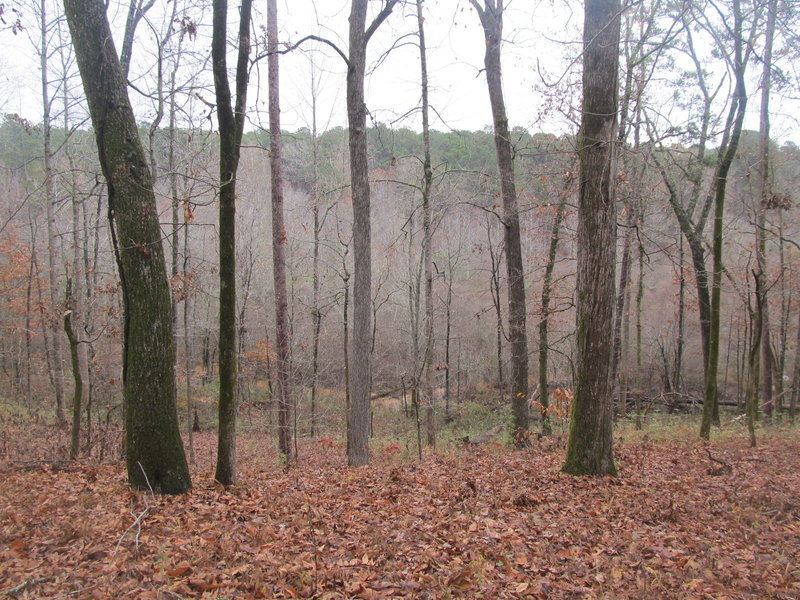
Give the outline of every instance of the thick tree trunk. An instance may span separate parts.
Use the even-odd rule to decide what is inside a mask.
[[[350,34],[349,63],[347,75],[347,96],[352,203],[353,213],[354,276],[353,291],[353,334],[351,350],[350,397],[348,420],[347,457],[349,466],[361,466],[369,463],[369,428],[371,373],[371,248],[370,189],[368,179],[366,113],[364,86],[366,51],[365,29],[367,5],[367,0],[353,0],[350,18]]]
[[[564,473],[593,475],[616,474],[612,443],[612,406],[611,389],[612,347],[608,342],[612,337],[616,239],[615,182],[615,153],[620,23],[620,5],[618,0],[587,0],[585,4],[584,38],[583,105],[579,146],[580,168],[580,192],[578,232],[576,355],[576,385]]]
[[[486,48],[484,60],[494,127],[494,138],[499,171],[503,204],[503,223],[505,231],[505,245],[508,285],[509,329],[511,401],[513,417],[513,436],[516,447],[528,445],[528,356],[526,322],[526,302],[523,259],[520,235],[520,228],[514,172],[514,159],[502,87],[501,52],[503,21],[503,0],[485,0],[482,8],[476,0],[471,0],[480,17],[486,39]]]
[[[99,161],[108,185],[110,215],[112,222],[124,303],[123,356],[123,391],[126,407],[126,455],[129,481],[137,488],[167,493],[182,493],[190,487],[190,478],[178,427],[176,404],[170,294],[151,175],[141,143],[102,0],[65,0],[65,9],[87,98],[98,147]]]
[[[270,145],[272,215],[273,282],[275,297],[275,319],[277,350],[278,416],[279,448],[286,462],[290,464],[294,460],[291,428],[292,400],[290,385],[290,337],[286,275],[286,246],[288,242],[284,219],[284,201],[281,156],[282,151],[280,121],[278,31],[277,22],[277,0],[268,0],[267,6],[268,66]]]
[[[355,367],[350,375],[350,399],[348,415],[347,456],[349,466],[363,466],[369,463],[369,446],[372,330],[370,193],[368,177],[366,111],[364,88],[367,44],[371,36],[389,15],[398,0],[387,0],[382,10],[367,29],[366,24],[368,0],[353,0],[349,22],[349,51],[347,77],[347,103],[353,222],[354,265],[352,363]]]

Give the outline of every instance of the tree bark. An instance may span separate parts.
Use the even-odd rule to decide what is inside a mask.
[[[424,26],[424,19],[422,11],[423,0],[416,1],[421,71],[423,157],[422,205],[423,215],[423,250],[425,314],[424,324],[425,338],[425,349],[423,361],[423,384],[426,412],[426,424],[427,444],[433,448],[436,443],[433,365],[435,352],[433,291],[433,230],[431,200],[433,177],[431,162],[431,152],[429,118],[427,60]]]
[[[86,94],[96,138],[100,164],[108,186],[110,216],[123,295],[124,316],[123,337],[123,392],[126,408],[126,456],[129,482],[136,487],[166,493],[185,492],[191,484],[177,420],[170,294],[152,179],[139,135],[102,0],[65,0],[65,9]]]
[[[577,475],[615,475],[612,441],[612,347],[608,340],[612,339],[616,238],[615,183],[615,143],[616,139],[620,18],[620,4],[618,0],[587,0],[585,5],[584,39],[583,103],[579,148],[580,168],[580,197],[578,215],[578,252],[576,298],[577,309],[576,340],[576,384],[564,472]]]
[[[70,446],[70,459],[75,460],[79,457],[80,449],[81,415],[83,386],[78,347],[78,340],[73,328],[72,318],[75,305],[72,290],[72,278],[68,278],[66,286],[63,326],[68,339],[74,385],[72,409],[71,441]]]
[[[503,0],[484,0],[483,8],[476,0],[470,0],[479,15],[486,39],[486,48],[484,60],[490,101],[493,117],[495,145],[499,170],[503,205],[503,218],[508,286],[508,329],[510,353],[510,373],[513,437],[516,447],[528,445],[528,356],[526,322],[526,299],[518,207],[514,171],[514,159],[502,87],[501,56],[504,5]]]
[[[763,56],[763,67],[761,87],[761,99],[758,144],[758,163],[755,170],[756,202],[757,219],[756,226],[756,250],[757,274],[761,296],[756,308],[761,311],[760,319],[761,331],[761,403],[767,416],[771,418],[773,411],[773,372],[774,358],[772,349],[768,296],[766,243],[767,239],[766,212],[769,205],[771,189],[770,174],[770,121],[769,110],[773,45],[776,25],[777,0],[767,0],[767,18]]]
[[[539,328],[539,356],[538,373],[540,396],[539,400],[541,415],[541,431],[544,436],[553,433],[549,414],[549,400],[547,371],[549,350],[549,330],[550,304],[552,289],[552,280],[556,259],[561,227],[564,217],[568,193],[566,188],[557,206],[552,225],[547,260],[542,284],[541,305]],[[568,176],[564,187],[569,188],[572,177]]]
[[[51,116],[51,100],[49,90],[48,62],[49,54],[48,34],[50,25],[47,18],[47,7],[46,0],[41,0],[39,8],[41,43],[39,50],[40,60],[43,110],[42,124],[44,183],[48,245],[48,265],[50,310],[57,313],[59,309],[57,264],[58,264],[55,229],[55,183],[52,164],[53,158]],[[56,406],[56,418],[60,426],[66,423],[64,404],[64,378],[61,347],[61,335],[57,318],[51,318],[50,323],[50,333],[52,338],[54,382]]]
[[[235,484],[236,476],[237,336],[236,323],[236,263],[235,216],[236,180],[244,122],[248,73],[248,57],[250,45],[250,26],[251,0],[243,0],[240,11],[236,76],[235,109],[232,105],[227,69],[227,0],[213,0],[212,58],[219,130],[220,156],[219,218],[220,286],[219,313],[219,420],[218,451],[215,479],[224,485]]]
[[[721,146],[721,157],[714,174],[713,186],[715,206],[713,236],[713,274],[711,296],[708,361],[705,386],[703,415],[701,424],[700,437],[706,440],[710,438],[710,429],[717,407],[721,292],[724,206],[726,194],[727,176],[736,153],[744,119],[747,100],[745,82],[745,66],[742,35],[742,16],[739,0],[733,0],[733,29],[734,45],[733,76],[735,80],[735,86]]]
[[[370,26],[366,27],[368,0],[353,0],[349,21],[349,49],[347,79],[347,102],[353,224],[354,265],[352,363],[354,367],[350,376],[350,398],[348,414],[347,457],[349,466],[363,466],[369,463],[369,446],[372,329],[371,324],[371,253],[370,188],[368,178],[366,114],[364,87],[367,45],[371,36],[388,16],[399,0],[386,0],[382,9]]]
[[[279,448],[287,464],[294,462],[291,425],[292,403],[289,363],[290,359],[290,337],[286,275],[286,246],[288,242],[284,219],[284,208],[283,179],[281,162],[282,140],[280,125],[279,68],[277,10],[277,0],[268,0],[267,5],[268,68],[270,147],[272,214],[273,281],[275,297],[275,319],[277,350],[278,410],[278,426]]]

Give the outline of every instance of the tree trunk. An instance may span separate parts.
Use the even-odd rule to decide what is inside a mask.
[[[615,154],[620,24],[620,5],[618,0],[587,0],[585,4],[584,38],[583,104],[579,147],[580,169],[580,193],[578,229],[576,355],[576,384],[564,473],[593,475],[616,474],[612,443],[612,406],[611,389],[612,347],[608,342],[612,337],[616,238],[615,185]]]
[[[789,418],[791,423],[794,424],[797,408],[798,401],[800,398],[800,311],[798,311],[798,321],[795,354],[792,382],[792,391],[789,406]]]
[[[721,295],[723,227],[724,207],[728,173],[736,153],[744,118],[747,100],[745,84],[745,65],[743,56],[742,19],[739,0],[733,0],[734,69],[735,87],[731,100],[731,104],[721,145],[721,157],[714,175],[713,186],[715,202],[713,241],[713,276],[710,317],[708,363],[704,399],[704,407],[700,433],[702,439],[709,440],[710,430],[718,400],[718,375]]]
[[[170,294],[152,179],[141,143],[102,0],[65,0],[65,9],[87,98],[98,147],[99,161],[108,186],[110,216],[123,295],[124,315],[123,338],[123,392],[126,408],[126,456],[129,481],[136,487],[166,493],[182,493],[192,485],[178,427],[176,404]]]
[[[556,208],[556,212],[553,218],[547,262],[545,268],[542,286],[541,305],[541,312],[539,326],[539,367],[538,374],[540,395],[541,429],[543,435],[550,435],[552,430],[549,412],[549,401],[547,369],[548,365],[550,302],[552,290],[552,278],[555,266],[558,245],[560,238],[560,231],[564,216],[568,194],[565,189]],[[569,185],[572,178],[568,177],[565,185]]]
[[[39,8],[41,43],[39,51],[41,74],[43,113],[42,121],[44,184],[47,225],[49,290],[50,296],[50,310],[57,313],[59,310],[56,237],[54,204],[56,200],[52,162],[53,158],[51,116],[51,101],[49,90],[48,64],[49,54],[48,34],[50,25],[48,21],[46,0],[41,0]],[[58,319],[53,317],[50,322],[50,333],[52,338],[54,381],[56,408],[56,418],[59,425],[64,425],[66,421],[64,408],[63,369],[61,353],[61,336]]]
[[[494,138],[499,171],[503,204],[503,222],[505,233],[505,246],[508,287],[508,329],[510,352],[510,366],[511,400],[513,416],[513,439],[517,447],[528,445],[528,357],[526,323],[526,302],[523,259],[520,235],[520,226],[514,172],[514,160],[502,88],[501,53],[504,8],[502,0],[485,0],[482,8],[476,0],[470,0],[480,17],[486,40],[486,48],[484,60],[494,127]]]
[[[613,340],[612,367],[612,389],[616,392],[617,402],[616,413],[620,416],[624,416],[625,410],[625,400],[623,392],[623,377],[621,371],[623,348],[623,324],[626,314],[626,301],[629,291],[628,287],[631,270],[631,252],[635,222],[634,209],[630,202],[626,202],[625,209],[627,211],[625,233],[623,244],[623,251],[619,276],[619,286],[617,290],[616,307],[614,313]],[[628,340],[626,334],[625,339],[626,345]]]
[[[756,447],[757,443],[755,430],[755,426],[758,416],[758,412],[760,392],[760,375],[761,345],[763,341],[763,325],[762,317],[764,313],[760,304],[765,299],[762,288],[763,279],[760,273],[754,270],[753,274],[755,285],[755,308],[750,308],[751,328],[751,344],[749,356],[749,378],[746,397],[746,416],[750,447]]]
[[[238,55],[236,71],[236,89],[235,110],[232,106],[227,69],[227,0],[213,0],[212,57],[219,129],[220,156],[219,219],[220,284],[219,313],[219,422],[218,449],[215,479],[225,486],[236,482],[237,335],[236,326],[236,288],[235,187],[244,122],[248,76],[251,0],[242,0],[238,38]]]
[[[319,378],[319,356],[322,315],[320,304],[320,252],[322,221],[320,217],[319,168],[319,144],[317,126],[317,93],[316,80],[313,62],[312,63],[312,84],[311,88],[312,118],[312,157],[313,181],[312,185],[314,224],[312,294],[312,317],[313,327],[312,360],[311,397],[311,437],[315,440],[317,433],[317,409]]]
[[[685,310],[686,280],[684,264],[684,237],[679,235],[679,289],[677,335],[676,343],[675,362],[673,370],[673,380],[672,385],[673,389],[679,392],[682,390],[682,370],[684,347],[685,325]]]
[[[767,276],[768,276],[766,251],[767,232],[766,221],[766,211],[769,204],[771,192],[770,171],[770,129],[769,106],[771,86],[772,52],[776,24],[777,0],[768,0],[767,5],[767,18],[763,56],[763,67],[761,89],[760,122],[758,140],[758,163],[755,170],[756,204],[757,219],[756,230],[756,251],[757,275],[760,279],[759,286],[761,296],[756,309],[761,311],[760,321],[761,327],[761,368],[762,372],[761,387],[761,402],[767,417],[771,417],[773,412],[773,372],[774,358],[772,350],[769,312]]]
[[[289,363],[290,359],[290,339],[288,305],[286,278],[286,247],[288,242],[284,219],[284,208],[283,180],[281,163],[282,141],[280,123],[279,68],[277,12],[277,0],[268,0],[267,7],[268,69],[271,185],[272,211],[273,282],[275,297],[275,313],[277,352],[278,418],[279,448],[287,464],[294,462],[291,425],[292,403]]]
[[[71,441],[70,446],[70,460],[76,460],[80,452],[81,412],[81,403],[83,386],[78,349],[78,339],[73,329],[72,318],[75,306],[72,290],[72,278],[68,278],[66,286],[63,326],[68,339],[74,385],[72,409]]]
[[[502,247],[496,255],[492,240],[491,233],[491,224],[487,219],[486,228],[491,265],[490,280],[490,290],[495,311],[496,321],[495,333],[496,341],[497,365],[497,389],[502,398],[505,394],[505,381],[503,364],[503,324],[501,302],[500,279],[500,263],[503,250]]]
[[[431,162],[428,93],[427,59],[422,9],[423,0],[416,0],[421,70],[423,145],[424,149],[422,190],[423,234],[424,289],[425,307],[425,350],[423,362],[423,387],[425,400],[427,444],[432,447],[436,445],[434,382],[433,364],[435,352],[433,291],[433,231],[431,197],[433,176]]]
[[[350,375],[350,402],[348,414],[347,456],[349,466],[363,466],[369,463],[369,440],[372,332],[371,325],[371,253],[370,188],[368,178],[366,114],[364,87],[367,45],[371,36],[389,15],[398,0],[387,0],[379,14],[367,29],[366,24],[368,0],[353,0],[349,22],[349,51],[347,77],[347,102],[353,224],[354,268],[352,362],[356,367]]]

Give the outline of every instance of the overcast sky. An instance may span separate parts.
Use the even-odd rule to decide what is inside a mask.
[[[510,125],[557,133],[576,130],[558,111],[544,110],[551,106],[542,93],[552,89],[546,83],[577,81],[580,72],[569,61],[580,52],[582,5],[576,0],[507,0],[503,53],[504,86]],[[428,0],[425,6],[430,86],[431,122],[434,129],[481,129],[492,123],[483,68],[484,38],[477,15],[467,0]],[[419,104],[419,56],[415,38],[402,38],[416,31],[416,13],[410,2],[408,7],[398,7],[369,44],[369,62],[374,68],[366,83],[367,103],[373,121],[419,129],[419,116],[413,111]],[[311,125],[311,63],[319,79],[318,129],[346,125],[344,62],[329,47],[310,41],[300,49],[281,57],[282,128],[292,130]],[[41,120],[39,72],[30,39],[38,35],[33,15],[28,15],[28,32],[14,36],[7,30],[0,33],[0,110],[5,113],[16,112],[34,122]],[[281,42],[292,43],[311,33],[329,39],[346,52],[350,0],[278,0]],[[797,102],[773,99],[774,114],[773,132],[781,140],[798,140]],[[254,123],[259,121],[260,110],[266,123],[266,64],[253,71],[253,84],[248,101]],[[152,66],[153,39],[147,23],[139,26],[134,57],[143,72]],[[207,33],[210,27],[210,10],[206,10],[198,37],[187,44],[200,55],[210,53]],[[651,83],[652,100],[670,111],[671,90],[657,81]],[[752,94],[746,127],[757,128],[758,98]],[[265,25],[265,4],[257,0],[254,5],[256,26]],[[562,109],[580,102],[575,94],[559,95],[555,99]],[[120,28],[124,21],[125,9],[122,3],[110,15]],[[155,7],[148,16],[156,27],[163,22]],[[399,39],[398,47],[377,65],[378,59]],[[378,11],[383,2],[370,1],[372,16]],[[147,109],[142,105],[139,118],[147,121]],[[235,14],[231,15],[230,30],[236,31]],[[232,13],[238,3],[231,0]],[[170,5],[161,1],[160,8]]]

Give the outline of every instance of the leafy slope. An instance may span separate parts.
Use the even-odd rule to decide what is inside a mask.
[[[714,445],[713,456],[726,464],[711,461],[703,445],[685,442],[633,443],[618,447],[618,479],[575,478],[558,473],[563,451],[537,448],[521,453],[476,449],[414,463],[395,463],[390,455],[376,466],[356,470],[330,463],[337,449],[315,445],[305,449],[306,465],[288,472],[254,454],[264,440],[243,439],[242,483],[227,490],[211,482],[213,437],[202,435],[194,491],[183,497],[154,497],[129,491],[122,467],[81,466],[70,473],[5,464],[0,495],[0,597],[35,598],[603,598],[753,598],[800,599],[800,439],[777,436],[754,452],[738,440]]]

